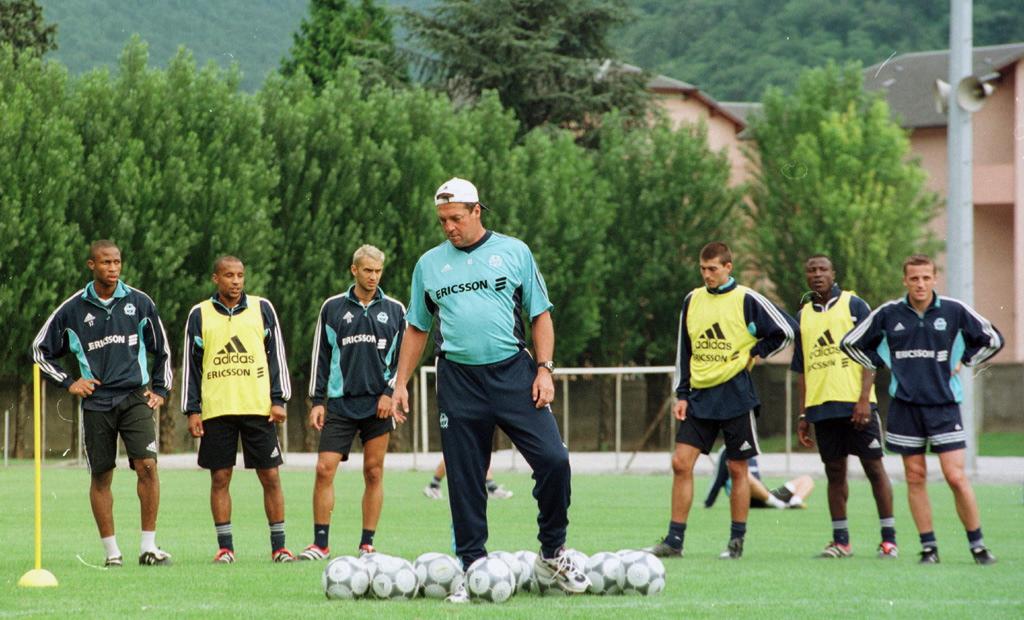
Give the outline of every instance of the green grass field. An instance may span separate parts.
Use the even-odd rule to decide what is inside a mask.
[[[33,563],[32,468],[21,463],[0,473],[0,617],[121,617],[186,618],[291,617],[420,618],[440,616],[522,618],[837,617],[1024,618],[1024,511],[1020,485],[977,486],[987,542],[1001,560],[995,567],[979,567],[972,563],[947,487],[935,484],[932,493],[943,564],[925,567],[914,564],[919,545],[906,506],[904,484],[896,483],[898,531],[904,557],[890,563],[874,558],[878,523],[867,483],[851,482],[850,524],[856,557],[842,561],[810,559],[831,538],[823,482],[818,484],[806,510],[752,512],[744,559],[728,563],[715,558],[726,542],[729,520],[727,504],[720,501],[713,509],[695,507],[690,519],[684,559],[669,560],[666,591],[651,598],[578,596],[559,600],[520,594],[503,606],[450,607],[432,599],[403,602],[325,600],[318,582],[323,563],[275,565],[269,561],[269,543],[258,484],[253,473],[239,471],[233,484],[235,545],[238,561],[233,565],[210,565],[216,545],[208,504],[208,477],[203,471],[162,471],[162,499],[158,543],[174,555],[173,567],[142,567],[132,563],[119,570],[96,569],[82,563],[101,564],[103,556],[88,504],[86,471],[61,467],[44,470],[44,566],[61,580],[58,589],[20,589],[15,582]],[[667,524],[670,476],[575,476],[569,544],[587,553],[648,545],[661,535]],[[390,471],[386,476],[386,501],[376,541],[379,550],[410,559],[425,551],[449,551],[448,502],[429,501],[420,494],[429,474]],[[532,482],[526,475],[499,474],[498,479],[517,492],[512,500],[490,502],[491,550],[536,549],[535,505],[529,493]],[[358,543],[361,476],[346,471],[337,478],[338,503],[331,531],[334,554],[349,553]],[[289,545],[295,552],[310,542],[312,472],[284,471]],[[138,509],[132,472],[119,469],[115,476],[115,513],[125,559],[138,555]],[[696,493],[701,497],[708,481],[700,480]]]

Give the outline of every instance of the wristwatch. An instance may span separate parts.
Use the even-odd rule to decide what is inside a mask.
[[[553,373],[555,366],[554,361],[548,361],[544,362],[538,362],[537,366],[538,369],[543,368],[547,369],[549,372]]]

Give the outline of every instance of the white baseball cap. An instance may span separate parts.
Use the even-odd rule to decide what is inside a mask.
[[[440,186],[435,193],[435,205],[441,205],[449,203],[456,203],[479,204],[486,209],[487,207],[480,202],[477,189],[470,181],[457,177],[453,177]]]

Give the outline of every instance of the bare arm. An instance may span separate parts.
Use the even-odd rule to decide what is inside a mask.
[[[810,435],[810,424],[805,417],[806,411],[806,390],[805,375],[802,373],[797,373],[798,405],[799,417],[797,427],[797,435],[799,443],[803,446],[809,448],[814,448],[814,443]]]
[[[875,372],[865,367],[862,367],[861,380],[861,390],[858,402],[854,405],[853,414],[851,419],[854,425],[859,429],[865,428],[870,421],[871,412],[870,399],[870,395],[875,376]]]
[[[394,389],[392,397],[392,411],[397,421],[404,422],[409,411],[409,399],[407,384],[421,357],[427,341],[428,333],[417,328],[407,323],[399,353],[399,357]]]
[[[555,337],[553,323],[549,312],[545,311],[534,318],[532,322],[532,336],[537,362],[553,361],[553,357]],[[549,405],[554,400],[554,383],[550,371],[544,368],[538,368],[536,377],[532,387],[532,397],[537,408],[541,409]]]

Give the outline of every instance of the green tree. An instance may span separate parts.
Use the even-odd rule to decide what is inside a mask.
[[[217,254],[229,253],[241,257],[247,265],[247,290],[274,299],[274,291],[266,289],[280,238],[270,225],[278,205],[272,193],[278,178],[272,163],[270,140],[262,134],[260,109],[253,98],[238,92],[238,73],[223,74],[214,64],[198,72],[189,53],[182,49],[165,70],[149,68],[146,44],[134,38],[124,49],[116,78],[103,69],[91,72],[76,82],[66,109],[82,139],[84,179],[73,189],[74,219],[87,239],[110,238],[120,245],[124,259],[124,281],[145,291],[156,301],[169,335],[175,362],[180,359],[185,317],[190,306],[211,294],[210,267]],[[175,416],[163,418],[169,433]]]
[[[289,56],[282,60],[282,71],[286,76],[301,71],[307,74],[318,92],[333,77],[337,70],[348,63],[357,68],[369,83],[382,83],[394,85],[407,82],[407,70],[396,49],[393,38],[393,20],[390,11],[371,0],[309,0],[309,18],[303,20],[298,31],[293,36],[294,40]]]
[[[457,99],[474,98],[490,88],[497,92],[503,105],[514,111],[525,131],[546,124],[586,132],[598,125],[602,114],[616,108],[635,118],[643,117],[646,105],[643,74],[620,71],[603,63],[616,59],[610,42],[613,29],[625,22],[629,16],[622,0],[441,0],[433,10],[423,13],[406,11],[406,23],[414,38],[437,57],[440,68],[437,80]]]
[[[750,126],[758,152],[748,154],[758,167],[753,183],[748,213],[751,220],[750,240],[759,271],[769,280],[777,298],[792,311],[796,309],[806,286],[802,263],[810,255],[821,253],[831,255],[841,284],[876,304],[895,295],[900,288],[901,258],[915,252],[933,252],[939,248],[927,226],[939,204],[939,197],[925,189],[926,174],[916,161],[910,159],[909,138],[891,118],[887,103],[877,94],[863,91],[861,67],[852,63],[841,67],[831,62],[827,67],[805,71],[792,93],[771,88],[764,99],[764,113]]]
[[[602,283],[599,311],[602,322],[601,334],[591,343],[591,353],[597,365],[673,365],[676,350],[680,305],[687,292],[701,283],[698,256],[701,247],[711,240],[731,240],[741,208],[742,191],[729,187],[730,166],[726,154],[712,151],[708,146],[706,129],[703,125],[674,128],[662,118],[650,127],[625,131],[620,121],[610,122],[602,129],[598,154],[598,173],[613,188],[614,216],[605,246],[610,266]],[[670,393],[669,379],[663,375],[645,375],[647,399],[645,425],[650,424],[664,405],[663,398]],[[649,445],[663,445],[661,430],[649,438]],[[602,425],[602,439],[610,438],[610,430]]]
[[[18,52],[27,51],[36,57],[41,57],[48,52],[56,49],[57,24],[45,24],[42,7],[34,0],[0,0],[0,45],[5,44],[9,45]]]
[[[78,227],[68,221],[74,187],[81,181],[81,146],[73,124],[61,111],[66,89],[66,71],[58,65],[41,61],[29,52],[17,53],[8,45],[0,45],[0,238],[5,239],[0,249],[0,322],[8,333],[0,350],[0,385],[20,385],[18,408],[14,412],[14,443],[16,454],[21,455],[26,438],[31,437],[31,368],[29,354],[32,339],[48,316],[60,302],[72,293],[84,270],[84,247]]]

